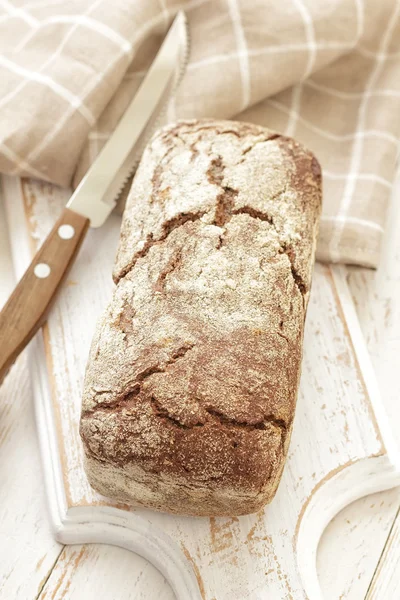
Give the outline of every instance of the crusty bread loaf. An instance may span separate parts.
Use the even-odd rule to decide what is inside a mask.
[[[316,158],[295,141],[257,126],[236,122],[204,120],[181,122],[158,131],[145,151],[125,209],[114,275],[117,286],[110,304],[99,322],[88,363],[82,407],[81,430],[89,481],[98,492],[121,501],[170,512],[197,515],[239,515],[256,511],[273,498],[282,472],[293,422],[300,372],[304,321],[309,292],[321,201],[321,172]]]

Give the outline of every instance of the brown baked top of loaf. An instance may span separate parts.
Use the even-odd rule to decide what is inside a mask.
[[[117,285],[111,303],[99,323],[87,369],[82,410],[81,433],[85,449],[89,481],[103,493],[163,510],[196,514],[239,514],[256,510],[272,497],[277,487],[289,441],[299,381],[305,311],[308,299],[321,200],[321,174],[319,164],[311,153],[295,141],[257,126],[238,122],[203,120],[182,122],[159,130],[145,151],[125,209],[114,274]]]

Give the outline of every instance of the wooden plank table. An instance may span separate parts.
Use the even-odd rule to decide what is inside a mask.
[[[0,540],[0,599],[13,598],[25,600],[48,598],[88,599],[100,597],[113,598],[157,598],[168,600],[174,596],[167,582],[155,568],[142,558],[123,549],[99,545],[63,546],[54,540],[48,523],[43,477],[33,417],[31,391],[26,359],[22,355],[0,392]],[[400,597],[399,584],[393,570],[400,561],[399,518],[400,490],[394,489],[361,499],[343,510],[328,526],[320,544],[318,559],[319,575],[325,598],[390,600]],[[399,233],[400,207],[393,201],[381,267],[376,273],[358,268],[348,268],[348,279],[388,413],[393,423],[399,422],[398,402],[400,383],[397,373],[400,354],[400,238]],[[14,283],[3,213],[0,213],[0,304],[4,301]]]

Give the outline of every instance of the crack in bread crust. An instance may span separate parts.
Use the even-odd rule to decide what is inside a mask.
[[[164,223],[162,235],[158,239],[154,239],[153,233],[148,233],[142,249],[135,254],[130,264],[125,268],[120,276],[114,281],[116,283],[130,272],[134,267],[138,259],[146,256],[151,248],[167,239],[171,232],[180,227],[189,221],[193,222],[199,220],[204,214],[204,212],[193,213],[189,212],[185,213],[181,213],[174,217]]]
[[[290,263],[290,271],[294,282],[299,291],[302,296],[303,300],[303,304],[304,312],[306,307],[305,304],[305,295],[307,294],[308,290],[307,286],[295,266],[295,256],[294,251],[292,247],[282,243],[281,248],[281,252],[285,254],[288,258]]]
[[[111,402],[98,401],[92,409],[82,412],[82,416],[86,416],[94,414],[96,411],[101,410],[111,411],[117,409],[127,408],[132,403],[132,399],[140,394],[143,382],[152,375],[158,373],[163,373],[167,370],[168,366],[175,363],[186,355],[194,346],[194,344],[181,347],[171,355],[171,356],[163,365],[159,364],[150,366],[138,373],[128,389],[122,396],[117,398]]]

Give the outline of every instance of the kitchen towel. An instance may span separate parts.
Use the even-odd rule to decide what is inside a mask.
[[[315,152],[324,169],[324,204],[317,257],[322,260],[377,266],[384,229],[385,211],[394,177],[400,132],[400,0],[78,0],[0,0],[0,172],[31,176],[66,186],[78,181],[101,148],[138,87],[177,9],[186,10],[191,34],[191,58],[183,81],[167,112],[167,119],[207,116],[245,120],[261,124],[301,140]]]

